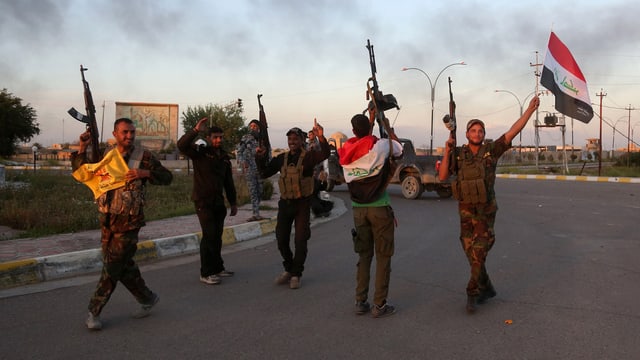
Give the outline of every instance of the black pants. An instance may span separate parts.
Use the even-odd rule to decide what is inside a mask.
[[[276,237],[279,250],[283,259],[283,265],[285,270],[295,276],[301,276],[304,269],[304,265],[307,255],[307,242],[310,237],[310,197],[299,199],[280,199],[278,205],[278,210],[276,230]],[[290,245],[290,239],[292,228],[295,222],[295,226],[294,243],[295,249],[293,252]]]
[[[217,204],[207,201],[197,201],[195,204],[197,214],[202,230],[202,238],[200,244],[200,258],[201,262],[200,275],[204,277],[218,273],[225,270],[223,260],[221,255],[222,243],[222,236],[224,228],[224,220],[226,216],[227,210],[224,204]]]

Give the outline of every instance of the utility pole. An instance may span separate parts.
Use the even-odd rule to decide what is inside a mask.
[[[629,168],[630,164],[630,149],[631,139],[630,135],[631,131],[631,121],[630,117],[631,113],[631,110],[635,110],[635,108],[631,108],[631,103],[628,108],[625,108],[625,110],[628,110],[628,133],[627,137],[628,141],[627,158],[627,165]]]
[[[536,115],[534,127],[535,135],[535,140],[536,154],[535,158],[536,170],[538,170],[539,152],[539,135],[538,131],[539,119],[539,113],[536,107]],[[535,51],[536,57],[535,63],[530,63],[530,67],[535,67],[534,76],[535,74],[535,95],[538,96],[539,94],[539,79],[540,75],[539,66],[544,65],[541,63],[539,63],[538,56],[539,52],[537,50]]]
[[[599,161],[598,172],[598,176],[601,176],[602,153],[602,121],[603,123],[602,116],[602,105],[603,97],[607,95],[606,93],[603,93],[603,89],[601,89],[600,93],[595,95],[599,97],[600,97],[600,116],[599,114],[600,119],[599,130],[599,136],[598,157]]]

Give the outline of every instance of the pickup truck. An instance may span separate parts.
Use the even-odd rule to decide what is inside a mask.
[[[448,181],[443,182],[438,179],[438,168],[443,157],[439,155],[417,155],[415,149],[411,140],[401,138],[400,141],[403,147],[403,157],[397,161],[397,169],[390,183],[393,184],[400,184],[403,196],[408,199],[416,199],[420,197],[425,190],[430,191],[434,191],[442,198],[448,198],[452,196],[451,183]]]

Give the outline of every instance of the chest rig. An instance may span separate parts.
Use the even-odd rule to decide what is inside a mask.
[[[464,204],[475,204],[487,202],[489,189],[489,179],[493,173],[493,158],[487,144],[483,144],[475,156],[467,145],[461,148],[457,159],[458,165],[457,179],[452,183],[453,197]]]
[[[97,200],[98,208],[99,212],[106,214],[131,215],[138,215],[144,204],[144,182],[140,179],[126,182],[125,186],[114,190],[109,191],[101,195]],[[131,154],[127,163],[129,169],[139,168],[144,152],[143,147],[137,146]]]
[[[307,152],[303,149],[296,164],[289,164],[288,158],[289,152],[285,153],[282,167],[280,171],[279,186],[282,199],[298,199],[310,196],[313,192],[314,180],[312,176],[308,177],[303,177],[303,160]]]

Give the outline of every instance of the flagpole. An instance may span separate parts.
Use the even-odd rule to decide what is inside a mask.
[[[599,160],[598,167],[598,176],[601,176],[602,151],[602,121],[603,123],[602,116],[602,101],[604,96],[606,96],[606,93],[604,93],[602,87],[601,90],[599,94],[596,94],[596,96],[600,97],[600,108],[599,112],[600,112],[599,118],[600,116],[599,131],[599,135],[598,156]]]

